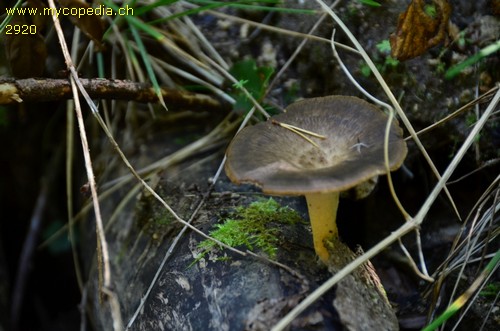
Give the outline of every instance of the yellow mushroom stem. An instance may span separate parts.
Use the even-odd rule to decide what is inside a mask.
[[[331,192],[327,193],[314,193],[305,195],[308,207],[310,221],[312,230],[314,246],[317,255],[325,262],[329,259],[329,254],[324,245],[324,239],[329,238],[338,237],[338,231],[336,223],[336,218],[339,200],[339,192]]]

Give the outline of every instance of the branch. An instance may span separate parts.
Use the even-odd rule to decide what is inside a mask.
[[[44,78],[38,79],[30,78],[28,79],[0,79],[0,104],[13,104],[25,102],[41,102],[54,101],[73,98],[70,81],[65,79],[54,79]],[[149,84],[123,80],[103,79],[97,78],[95,79],[80,79],[84,87],[92,98],[99,99],[108,99],[134,101],[144,103],[154,103],[158,102],[158,98],[153,88]],[[167,106],[177,109],[209,110],[227,111],[232,106],[225,102],[208,95],[200,94],[179,90],[167,88],[162,88],[161,91]]]

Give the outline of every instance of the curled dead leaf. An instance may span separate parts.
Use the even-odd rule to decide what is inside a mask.
[[[34,24],[37,28],[37,32],[42,32],[45,28],[50,20],[51,20],[50,16],[46,15],[28,15],[30,16],[25,16],[26,19],[31,20],[30,24]],[[40,0],[28,0],[27,2],[27,6],[33,8],[37,9],[37,12],[43,12],[46,7],[44,3]]]
[[[10,66],[13,77],[20,78],[41,77],[45,68],[45,61],[47,57],[47,48],[44,39],[40,33],[36,32],[35,34],[5,34],[5,44],[6,56]],[[24,16],[14,16],[10,24],[24,26],[28,24]]]
[[[433,0],[436,10],[435,15],[431,15],[425,11],[426,4],[424,0],[412,0],[406,11],[399,16],[397,30],[390,36],[391,52],[392,57],[402,61],[417,57],[444,40],[447,32],[448,23],[451,11],[451,7],[447,0]]]
[[[102,20],[100,16],[93,14],[86,14],[82,15],[81,13],[88,12],[87,9],[89,9],[90,5],[83,1],[79,0],[59,0],[60,6],[70,9],[78,9],[72,11],[80,14],[77,16],[70,15],[68,16],[72,23],[78,27],[89,39],[93,40],[98,50],[102,50],[104,46],[102,43],[102,39],[104,32],[104,25]]]

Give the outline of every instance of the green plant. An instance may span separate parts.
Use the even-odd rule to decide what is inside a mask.
[[[242,110],[249,111],[253,106],[253,104],[243,92],[242,89],[244,86],[254,99],[259,101],[264,97],[267,86],[268,86],[269,80],[274,71],[274,69],[270,67],[259,67],[253,59],[236,62],[229,71],[232,76],[238,80],[238,83],[233,84],[233,89],[231,95],[236,101],[234,108],[237,110]]]
[[[399,61],[391,56],[391,47],[390,43],[388,39],[385,39],[376,44],[378,52],[375,57],[376,65],[380,72],[385,73],[388,69],[397,67],[399,65]],[[360,66],[360,70],[363,76],[367,77],[371,75],[371,70],[368,65],[364,63]]]
[[[500,49],[500,40],[492,44],[485,47],[478,52],[472,56],[450,68],[445,74],[445,79],[452,79],[460,73],[466,68],[476,63],[492,54],[497,53]]]
[[[485,286],[481,292],[480,290],[480,295],[484,297],[493,298],[495,298],[498,294],[500,291],[500,282],[498,281],[494,282],[493,282]]]
[[[241,206],[236,208],[234,212],[221,224],[215,225],[215,230],[210,231],[210,236],[232,247],[244,246],[250,250],[258,249],[262,251],[271,258],[275,258],[279,239],[279,224],[295,224],[302,221],[302,219],[297,212],[288,207],[283,207],[273,199],[269,198],[268,200],[260,200],[252,203],[246,207]],[[203,257],[210,251],[218,248],[217,243],[208,239],[199,243],[198,247],[203,251],[198,258],[199,259]]]

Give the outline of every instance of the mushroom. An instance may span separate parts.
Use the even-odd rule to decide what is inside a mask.
[[[306,199],[313,236],[314,247],[317,254],[325,263],[330,255],[324,245],[324,239],[338,237],[336,217],[340,193],[387,172],[384,160],[384,140],[388,117],[373,105],[359,98],[347,96],[328,96],[298,101],[288,106],[284,113],[273,117],[269,120],[244,129],[235,136],[226,151],[227,159],[225,166],[225,171],[230,180],[236,184],[249,183],[259,186],[265,194],[276,195],[304,195]],[[407,148],[402,136],[402,130],[394,120],[391,124],[388,143],[389,167],[391,171],[400,167],[407,153]]]

